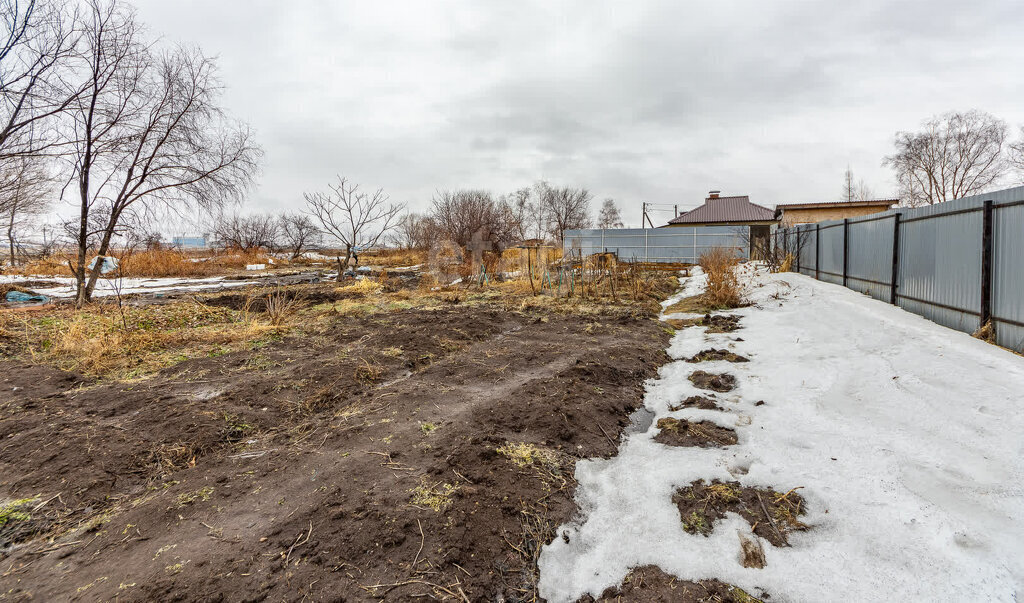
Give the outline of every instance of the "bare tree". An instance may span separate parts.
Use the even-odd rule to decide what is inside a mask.
[[[848,166],[844,174],[842,199],[846,201],[854,201],[856,198],[856,186],[851,168]]]
[[[298,258],[304,250],[314,243],[321,231],[308,215],[295,213],[283,213],[278,218],[278,230],[279,236],[286,249],[290,250],[292,260]]]
[[[246,216],[232,215],[221,215],[214,224],[214,235],[224,248],[246,251],[262,248],[274,249],[279,232],[279,221],[270,215],[260,214],[255,214]]]
[[[901,199],[912,206],[938,203],[975,194],[993,185],[1006,173],[1007,164],[1002,150],[1007,136],[1007,126],[1005,122],[987,113],[973,110],[965,113],[954,112],[934,117],[924,123],[924,129],[919,132],[898,132],[895,139],[896,152],[885,159],[884,164],[893,168],[901,187]]]
[[[0,159],[37,154],[59,143],[51,131],[56,117],[68,108],[82,89],[68,83],[64,77],[76,55],[80,32],[76,26],[77,14],[69,9],[62,0],[0,0],[2,23],[0,46]]]
[[[460,247],[465,248],[470,245],[475,236],[479,236],[498,248],[505,246],[518,238],[516,225],[510,223],[509,216],[504,203],[496,202],[490,192],[482,190],[463,189],[455,191],[439,191],[432,200],[431,217],[436,224],[440,235]]]
[[[0,212],[3,216],[8,244],[10,263],[13,267],[17,262],[17,230],[24,225],[26,220],[34,218],[45,212],[49,205],[48,197],[54,184],[52,179],[41,159],[30,156],[9,158],[0,165]]]
[[[506,215],[504,219],[516,238],[521,241],[533,238],[538,238],[543,235],[536,232],[536,222],[535,215],[538,210],[537,204],[534,200],[533,190],[529,187],[523,187],[510,194],[503,196],[499,202]]]
[[[71,106],[72,124],[67,139],[72,140],[71,169],[80,201],[76,239],[78,246],[77,263],[72,266],[77,284],[76,302],[80,305],[89,301],[100,273],[99,264],[87,274],[86,265],[90,239],[96,236],[99,256],[106,256],[124,218],[160,207],[180,212],[195,207],[211,210],[242,198],[257,170],[261,151],[251,140],[248,128],[229,119],[218,105],[220,89],[213,60],[196,51],[182,48],[159,52],[142,40],[134,11],[121,0],[89,0],[83,44],[87,67],[81,70],[86,90]]]
[[[586,188],[552,187],[543,181],[537,184],[539,202],[550,219],[550,233],[560,245],[564,241],[564,231],[571,229],[585,228],[590,225],[589,206],[592,195]]]
[[[598,228],[605,229],[622,228],[624,225],[619,208],[613,199],[607,197],[604,201],[599,211],[598,220]]]
[[[398,245],[407,249],[420,250],[430,249],[437,237],[437,226],[431,217],[410,212],[404,215],[398,224],[396,240]]]
[[[360,190],[358,185],[339,175],[337,184],[328,184],[328,192],[304,193],[308,213],[317,221],[324,232],[344,245],[346,252],[345,259],[337,258],[339,270],[337,278],[339,282],[343,279],[345,269],[354,253],[377,244],[383,236],[397,227],[404,204],[392,203],[381,188],[370,195]]]
[[[875,198],[874,190],[862,179],[858,181],[855,192],[857,200],[869,200]]]
[[[1009,159],[1010,163],[1017,173],[1017,180],[1024,183],[1024,126],[1020,126],[1020,137],[1017,141],[1010,145]]]

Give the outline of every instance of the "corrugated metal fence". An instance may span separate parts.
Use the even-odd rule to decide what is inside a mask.
[[[774,234],[774,244],[793,252],[797,271],[825,281],[840,284],[893,304],[951,328],[972,333],[991,319],[999,345],[1024,352],[1024,186],[915,209],[900,208],[875,215],[779,229]]]
[[[718,226],[700,227],[673,227],[651,229],[596,229],[566,230],[564,238],[564,248],[566,253],[579,251],[586,255],[603,252],[614,252],[621,261],[696,263],[699,256],[715,247],[734,248],[740,257],[746,258],[748,252],[747,227]]]

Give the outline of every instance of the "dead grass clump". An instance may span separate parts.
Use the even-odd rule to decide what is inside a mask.
[[[735,315],[721,314],[714,314],[707,313],[703,317],[686,319],[667,319],[664,321],[675,329],[680,329],[695,326],[705,326],[707,333],[717,333],[732,332],[740,328],[739,323],[741,318]]]
[[[732,308],[739,307],[745,304],[743,289],[739,282],[735,269],[738,264],[738,259],[734,253],[724,248],[716,247],[700,256],[699,263],[707,275],[707,285],[703,296],[708,306],[715,308]]]
[[[985,342],[994,344],[996,341],[996,335],[994,326],[992,321],[988,321],[973,333],[972,336]]]
[[[440,513],[448,509],[452,504],[454,494],[459,491],[459,486],[441,482],[431,484],[424,480],[423,482],[411,491],[412,496],[411,501],[412,505],[419,507],[426,507]]]
[[[749,359],[725,349],[707,349],[701,351],[692,357],[686,360],[687,362],[694,363],[710,361],[724,361],[736,363],[748,362]]]
[[[362,359],[362,364],[358,365],[354,371],[354,377],[357,382],[366,385],[371,385],[381,380],[384,372],[383,367],[366,359]]]
[[[724,518],[727,512],[737,513],[751,525],[752,532],[775,546],[788,546],[788,533],[805,530],[809,527],[797,518],[805,514],[804,501],[796,492],[797,487],[783,494],[767,488],[743,486],[738,482],[720,482],[716,480],[707,485],[702,479],[674,492],[673,501],[679,509],[684,531],[707,536],[713,531],[715,521]]]
[[[696,422],[666,417],[658,420],[657,426],[661,432],[653,439],[659,443],[671,446],[694,447],[706,448],[711,447],[722,447],[736,444],[738,440],[734,430],[722,427],[707,421]]]
[[[674,412],[686,408],[696,408],[704,410],[722,410],[722,408],[716,404],[714,400],[708,397],[695,395],[687,398],[679,404],[669,406],[669,410]]]
[[[279,285],[276,290],[265,297],[265,311],[271,325],[276,326],[280,326],[284,324],[294,317],[303,302],[300,295],[288,295]]]
[[[632,569],[619,586],[606,589],[596,600],[586,594],[578,603],[645,603],[655,601],[674,601],[692,603],[764,603],[761,599],[756,598],[740,588],[715,579],[695,581],[680,580],[655,566],[643,566]]]
[[[734,376],[726,373],[720,374],[715,374],[700,370],[694,372],[689,376],[689,380],[698,388],[710,390],[718,392],[728,392],[735,388],[736,384],[736,380]]]
[[[793,265],[795,261],[795,256],[791,253],[787,253],[785,257],[779,266],[779,272],[788,272],[792,270]]]

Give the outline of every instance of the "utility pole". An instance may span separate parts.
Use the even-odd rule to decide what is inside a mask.
[[[650,224],[650,228],[653,228],[653,223],[650,219],[648,212],[648,203],[643,201],[642,206],[642,228],[647,228],[646,224]]]

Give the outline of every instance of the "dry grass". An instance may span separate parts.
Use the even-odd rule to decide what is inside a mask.
[[[192,301],[165,305],[123,308],[123,314],[115,307],[107,304],[91,306],[81,310],[59,307],[45,314],[25,315],[8,313],[0,314],[0,331],[7,334],[6,348],[29,356],[33,361],[92,376],[124,379],[140,377],[189,358],[215,356],[241,349],[260,339],[279,337],[288,328],[281,324],[276,326],[256,316],[226,308],[210,307]]]
[[[221,275],[233,271],[244,270],[247,265],[256,264],[269,264],[271,258],[266,252],[257,250],[243,251],[230,250],[221,253],[201,252],[187,252],[175,250],[158,250],[136,251],[115,250],[110,253],[119,259],[118,275],[129,278],[204,277]],[[57,254],[32,261],[20,267],[18,272],[25,275],[52,276],[72,276],[69,263],[74,263],[75,259],[71,254]],[[288,264],[286,260],[274,259],[275,265],[280,266]]]
[[[744,292],[736,273],[736,268],[739,262],[736,256],[728,250],[723,248],[715,248],[700,256],[699,263],[707,275],[707,285],[703,297],[707,306],[714,308],[733,308],[745,305]]]
[[[794,255],[788,252],[782,261],[779,266],[778,272],[788,272],[792,270],[795,259]]]
[[[274,291],[266,296],[265,303],[265,311],[271,325],[279,327],[290,321],[297,313],[302,304],[302,299],[301,295],[288,295],[286,291],[279,285]]]
[[[373,250],[360,255],[360,265],[367,265],[380,266],[389,268],[400,267],[406,267],[425,264],[428,258],[428,252],[424,250],[381,249],[379,250]],[[326,251],[323,255],[330,255]],[[338,255],[344,256],[343,252]]]

